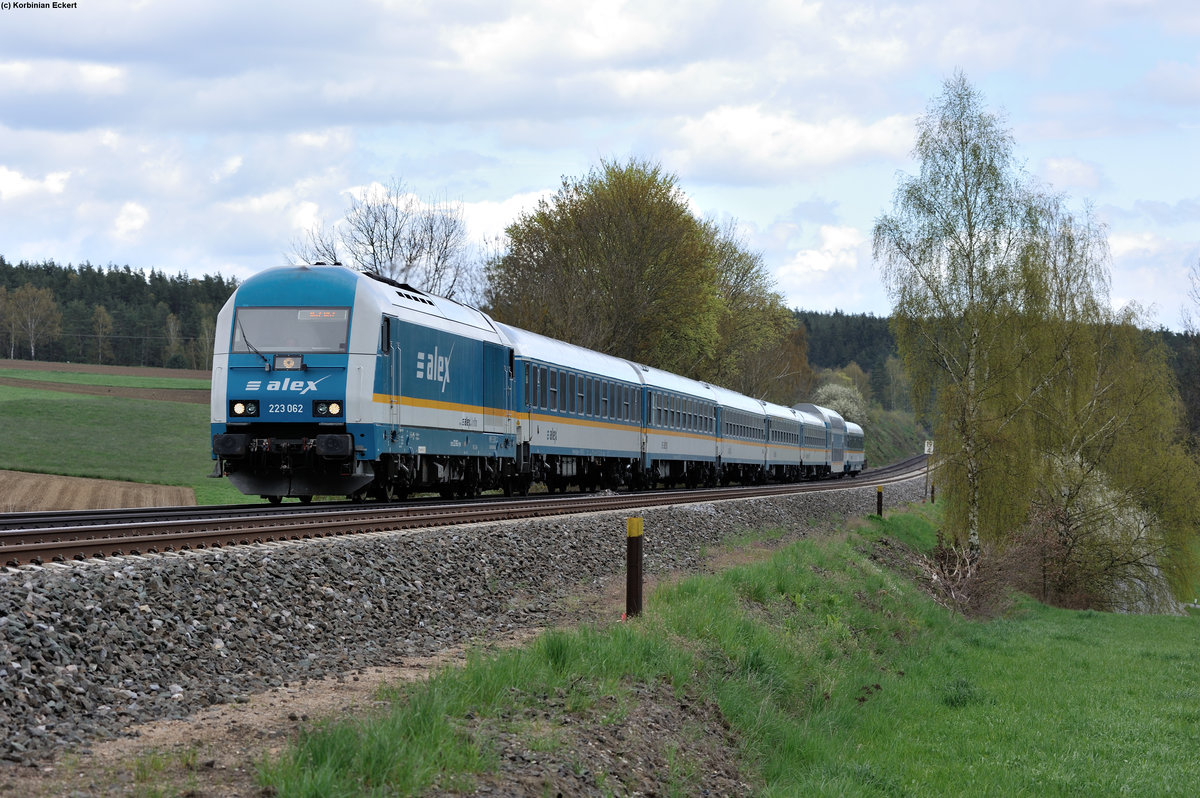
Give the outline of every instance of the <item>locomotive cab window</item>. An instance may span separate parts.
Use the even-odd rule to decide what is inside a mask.
[[[260,307],[242,307],[237,309],[233,326],[233,338],[230,352],[234,353],[269,352],[292,354],[321,353],[345,353],[347,349],[350,309],[346,307],[334,308]]]

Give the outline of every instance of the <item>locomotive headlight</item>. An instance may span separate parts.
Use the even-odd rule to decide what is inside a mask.
[[[316,417],[338,417],[342,415],[342,402],[335,400],[317,400],[313,402],[313,415]]]
[[[251,400],[234,400],[229,403],[230,416],[239,417],[254,417],[258,416],[259,408],[257,401]]]

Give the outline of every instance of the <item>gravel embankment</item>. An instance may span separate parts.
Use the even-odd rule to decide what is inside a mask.
[[[31,763],[57,749],[120,733],[131,724],[161,718],[182,718],[209,704],[243,700],[248,694],[294,681],[393,663],[406,656],[431,653],[475,637],[548,623],[554,603],[597,579],[624,572],[626,511],[364,536],[48,566],[0,571],[0,759]],[[703,550],[747,529],[803,530],[828,521],[875,511],[875,488],[866,478],[856,489],[645,510],[645,573],[650,574],[694,570],[702,563]],[[884,491],[887,506],[918,500],[924,483],[918,477]]]

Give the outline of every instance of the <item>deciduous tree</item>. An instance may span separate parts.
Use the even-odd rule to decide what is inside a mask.
[[[1017,441],[1024,440],[1019,424],[1024,406],[1049,384],[1060,365],[1066,342],[1048,340],[1040,319],[1050,298],[1046,273],[1030,248],[1039,219],[1036,196],[1014,159],[1012,137],[999,118],[983,108],[982,98],[960,72],[946,82],[943,92],[919,122],[915,155],[920,165],[920,175],[902,177],[894,198],[894,210],[876,220],[873,249],[894,306],[893,329],[913,385],[915,405],[922,410],[935,400],[948,486],[961,488],[951,491],[951,517],[974,550],[978,548],[982,527],[997,535],[1011,519],[999,512],[1008,490],[990,491],[1010,471]],[[1061,275],[1061,287],[1084,290],[1090,285],[1087,274]],[[1088,263],[1076,260],[1063,263],[1064,268],[1088,269]],[[1027,383],[1022,377],[1041,370]]]
[[[581,179],[564,178],[558,193],[523,214],[507,229],[508,251],[488,265],[487,307],[500,320],[576,344],[677,372],[690,372],[712,352],[718,338],[719,308],[714,236],[692,214],[675,178],[656,164],[633,160],[623,164],[606,161]]]
[[[22,342],[28,344],[31,359],[36,359],[36,348],[39,343],[57,338],[61,331],[62,316],[51,290],[36,288],[29,283],[15,290],[12,294],[9,304],[9,313],[16,323],[16,334]]]
[[[93,311],[92,322],[92,330],[96,344],[96,361],[99,365],[104,362],[105,358],[112,359],[113,355],[110,338],[113,330],[113,318],[104,305],[97,305]]]
[[[675,177],[652,162],[632,160],[625,163],[605,161],[581,179],[564,178],[558,192],[508,227],[506,249],[488,262],[485,305],[499,320],[583,346],[757,395],[789,401],[796,382],[806,380],[807,362],[803,338],[788,339],[794,327],[761,257],[744,246],[732,221],[722,226],[696,219]]]
[[[898,345],[913,378],[918,407],[934,407],[940,455],[939,483],[951,496],[947,518],[952,531],[962,528],[973,552],[982,538],[1002,548],[1016,540],[1038,542],[1056,594],[1093,607],[1129,606],[1130,591],[1150,598],[1167,582],[1179,593],[1197,582],[1196,553],[1200,475],[1181,445],[1179,402],[1161,346],[1139,329],[1136,308],[1115,313],[1109,305],[1107,235],[1086,206],[1081,214],[1070,210],[1064,197],[1036,189],[1014,166],[1011,138],[961,75],[956,75],[919,126],[917,151],[922,174],[901,180],[893,213],[880,218],[875,227],[875,251],[896,306],[893,319]]]

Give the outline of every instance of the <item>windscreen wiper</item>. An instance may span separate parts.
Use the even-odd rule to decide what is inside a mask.
[[[249,350],[260,357],[265,362],[264,371],[271,371],[271,365],[270,360],[251,344],[244,330],[239,314],[237,317],[237,327],[242,336],[243,341]]]

